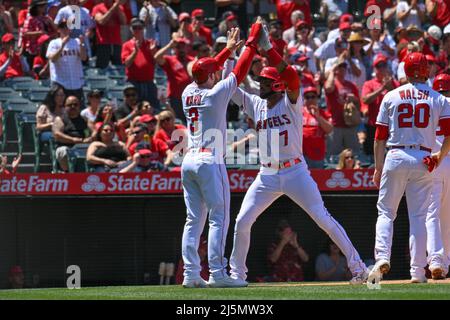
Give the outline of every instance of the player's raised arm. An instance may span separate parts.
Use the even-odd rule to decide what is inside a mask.
[[[240,29],[238,28],[232,28],[229,32],[228,30],[227,39],[227,43],[225,48],[214,57],[214,58],[220,66],[223,66],[228,58],[239,48],[241,47],[244,41],[239,39],[240,33]]]
[[[273,47],[269,39],[269,33],[266,26],[263,26],[263,30],[261,32],[259,43],[260,48],[265,51],[269,62],[269,65],[276,68],[280,76],[281,80],[285,83],[286,91],[291,103],[295,104],[296,103],[300,93],[300,80],[298,75],[294,68],[286,63],[278,53]]]

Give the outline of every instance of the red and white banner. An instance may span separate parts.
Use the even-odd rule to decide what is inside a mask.
[[[0,196],[5,195],[50,195],[54,196],[61,195],[104,195],[127,194],[182,194],[182,186],[180,172],[169,172],[159,173],[154,173],[102,174],[87,173],[65,174],[50,174],[46,173],[32,174],[0,175]],[[373,169],[365,169],[363,170],[311,170],[312,177],[317,183],[321,191],[343,191],[376,190],[372,182]],[[231,192],[246,192],[259,171],[253,170],[228,170]]]

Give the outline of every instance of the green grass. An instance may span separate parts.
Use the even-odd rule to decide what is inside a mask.
[[[162,300],[224,300],[228,299],[239,300],[252,299],[250,300],[281,299],[295,300],[340,299],[375,299],[381,300],[404,299],[422,300],[429,299],[450,299],[450,284],[439,284],[383,284],[380,290],[370,290],[364,285],[355,286],[345,285],[329,285],[299,286],[282,284],[278,285],[271,284],[267,286],[259,284],[237,289],[230,288],[224,289],[185,289],[180,286],[146,286],[88,287],[77,290],[72,290],[60,288],[45,289],[0,290],[0,299],[21,299],[68,300],[76,299],[80,300],[139,299]]]

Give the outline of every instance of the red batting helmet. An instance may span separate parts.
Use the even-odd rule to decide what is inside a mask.
[[[200,59],[195,62],[192,68],[192,74],[195,81],[200,84],[203,83],[208,80],[209,73],[210,74],[223,69],[214,58],[209,57],[205,57]]]
[[[410,54],[405,58],[405,63],[404,67],[405,73],[407,77],[414,78],[420,77],[427,78],[429,77],[429,72],[428,63],[426,57],[423,53],[418,52],[414,52]]]
[[[440,92],[441,91],[450,91],[450,75],[448,74],[440,74],[434,79],[433,86],[433,90]]]
[[[261,72],[258,78],[265,78],[270,79],[275,81],[272,84],[272,90],[276,92],[280,92],[285,90],[285,86],[283,82],[282,82],[279,74],[276,68],[272,67],[264,67]]]

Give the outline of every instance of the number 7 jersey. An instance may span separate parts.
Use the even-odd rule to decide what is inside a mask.
[[[389,131],[389,136],[387,142],[387,146],[401,146],[420,145],[431,149],[435,146],[436,140],[436,129],[438,128],[440,119],[450,119],[450,105],[444,96],[435,91],[426,84],[422,83],[408,83],[393,90],[387,93],[381,103],[380,110],[377,119],[377,125],[387,126]]]

